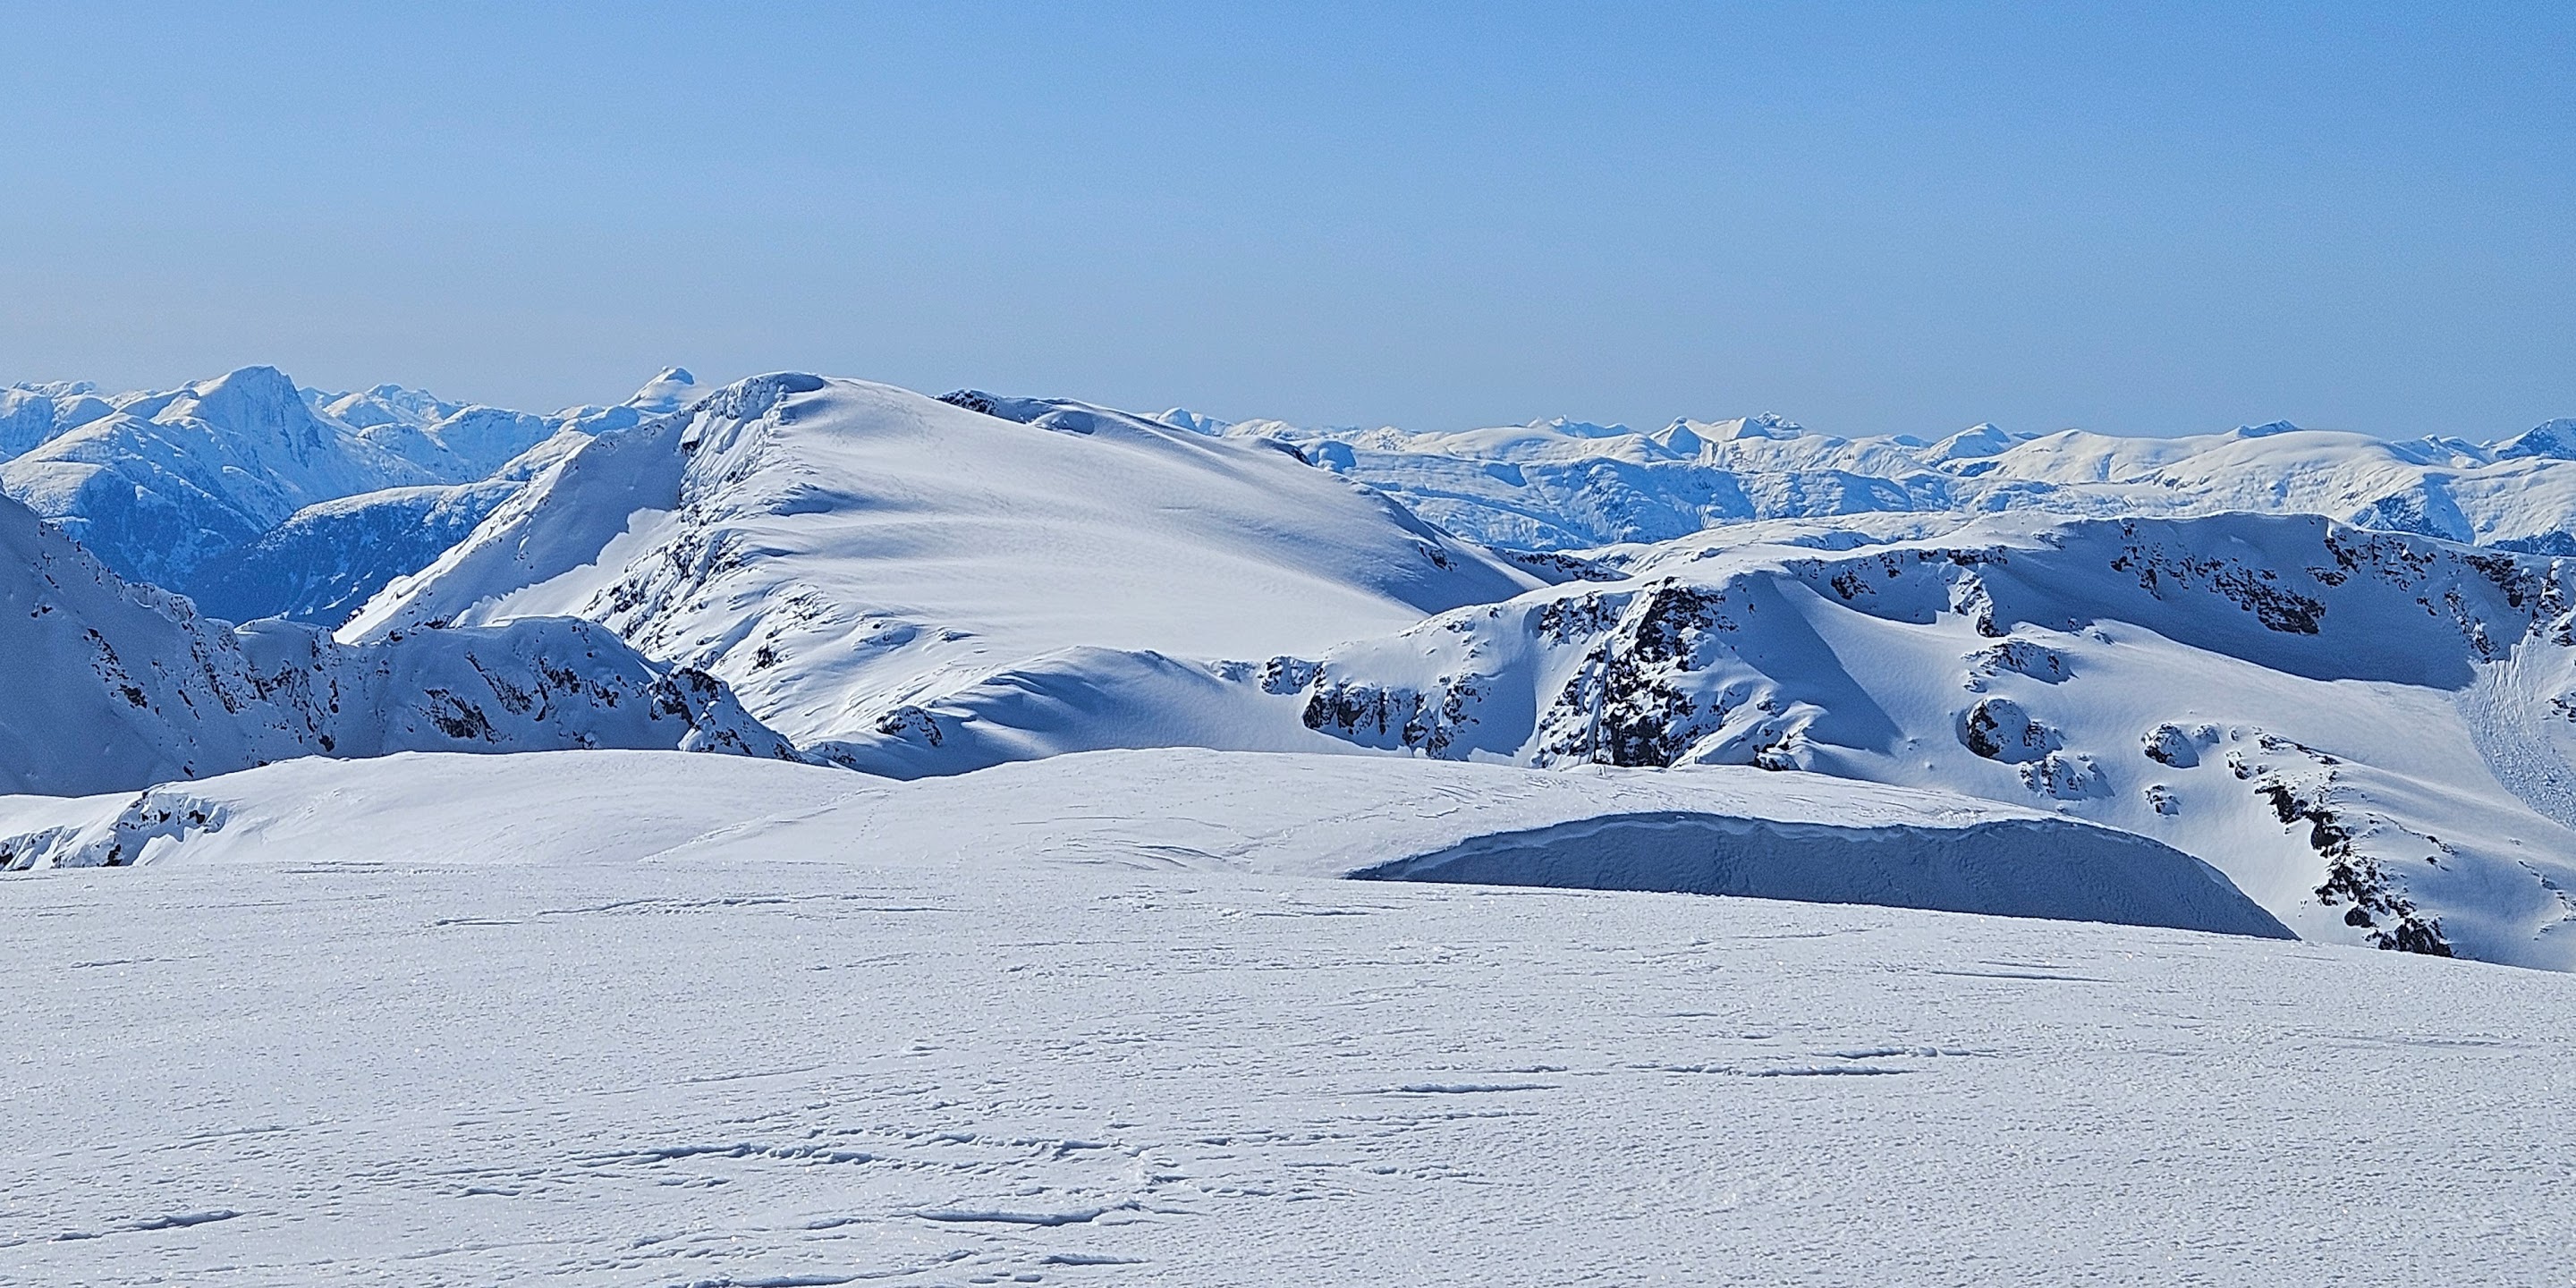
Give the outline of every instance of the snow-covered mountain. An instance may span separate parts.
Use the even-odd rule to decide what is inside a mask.
[[[8,660],[0,709],[0,792],[91,793],[220,774],[301,755],[372,756],[400,750],[534,750],[587,747],[707,749],[776,756],[794,753],[740,709],[720,682],[699,672],[648,662],[605,629],[580,621],[534,618],[487,630],[414,631],[367,646],[341,645],[316,628],[275,621],[240,629],[201,616],[186,599],[117,578],[76,543],[16,502],[0,497],[0,656]]]
[[[631,426],[641,418],[630,408],[581,415],[476,483],[389,488],[307,505],[255,540],[211,557],[194,569],[182,588],[208,613],[237,622],[272,616],[335,628],[394,579],[423,568],[467,535],[500,505],[603,428]]]
[[[1199,455],[1247,438],[1072,402],[951,394],[954,410],[884,387],[776,378],[736,388],[688,418],[600,440],[419,577],[398,583],[350,625],[351,641],[426,622],[501,622],[521,613],[580,615],[612,624],[648,655],[725,675],[761,717],[837,763],[909,778],[1095,748],[1194,745],[1243,750],[1401,754],[1534,765],[1732,763],[1955,791],[2087,817],[2165,841],[2221,867],[2274,915],[2310,937],[2576,967],[2576,722],[2576,599],[2554,561],[2305,518],[2228,514],[2161,520],[1995,519],[1949,535],[1967,515],[1877,511],[1785,524],[1716,529],[1548,568],[1480,555],[1366,493],[1316,491],[1329,473],[1244,445],[1222,460],[1264,472],[1263,500],[1296,499],[1294,520],[1211,489]],[[2209,458],[2304,436],[2268,433],[2121,449],[2128,463],[2007,460],[2012,471],[2066,483],[2188,463],[2226,479]],[[1331,550],[1340,609],[1313,593],[1189,566],[1248,534],[1271,563]],[[1750,423],[1685,445],[1871,466],[1869,453]],[[1617,440],[1609,429],[1558,426],[1482,437],[1480,450],[1542,458],[1546,442]],[[1357,605],[1348,585],[1387,566],[1409,572],[1418,590]],[[1989,462],[2033,446],[1985,433],[1923,452]],[[1374,516],[1385,547],[1374,560],[1350,558],[1354,513]],[[1191,523],[1140,531],[1088,504],[1115,495],[1111,515],[1181,512]],[[2489,477],[2546,460],[2521,444],[2490,450]],[[1140,567],[1160,575],[1120,582],[1103,570]],[[1299,445],[1308,459],[1330,466],[1330,445]],[[1140,459],[1193,470],[1145,474]],[[1276,647],[1301,633],[1322,650]]]
[[[1313,655],[1141,668],[1116,653],[1060,653],[930,702],[834,749],[843,762],[895,774],[953,773],[1077,744],[1146,746],[1172,739],[1250,750],[1348,750],[1542,766],[1742,764],[1969,793],[2090,818],[2165,841],[2217,865],[2274,914],[2308,937],[2576,968],[2576,658],[2576,574],[2556,562],[2292,517],[2232,515],[2183,521],[1992,520],[1940,539],[1885,542],[1827,554],[1799,546],[1710,547],[1682,552],[1623,581],[1572,583],[1437,615],[1397,634]]]
[[[499,498],[490,480],[532,476],[528,455],[554,440],[632,426],[691,387],[688,372],[670,368],[625,405],[574,408],[548,416],[449,402],[391,384],[345,395],[300,388],[274,367],[249,367],[177,390],[102,397],[85,385],[16,386],[0,395],[0,490],[74,535],[124,578],[220,597],[241,618],[284,613],[314,620],[340,601],[360,602],[394,573],[413,570],[442,548],[388,515],[422,517],[454,539]],[[384,491],[388,513],[354,529],[341,519],[349,507],[313,516],[333,541],[363,541],[374,549],[316,544],[310,536],[282,529],[308,509]],[[570,450],[566,441],[538,457],[547,463]],[[417,489],[452,488],[433,500]],[[274,533],[272,549],[248,549]]]
[[[2031,437],[1980,425],[1932,442],[1910,436],[1844,438],[1811,432],[1773,415],[1718,422],[1680,420],[1651,433],[1563,420],[1453,433],[1307,430],[1274,421],[1221,422],[1174,411],[1161,419],[1207,432],[1289,441],[1318,463],[1398,497],[1424,517],[1469,538],[1505,547],[1558,551],[1673,539],[1723,524],[1883,513],[1967,514],[2024,510],[2103,517],[2186,516],[2238,511],[2320,514],[2361,526],[2541,553],[2576,553],[2576,421],[2559,420],[2491,445],[2442,436],[2395,442],[2354,433],[2303,430],[2283,422],[2194,437],[2132,438],[2073,431]]]
[[[1424,524],[1400,506],[1264,443],[1215,438],[1104,410],[1065,409],[1029,424],[883,385],[789,374],[738,382],[678,414],[598,436],[488,517],[474,534],[417,575],[395,582],[340,632],[354,644],[429,624],[491,624],[529,615],[576,615],[609,624],[646,654],[722,676],[762,720],[815,751],[917,725],[925,703],[1080,657],[1088,665],[1202,693],[1225,692],[1194,660],[1317,648],[1405,627],[1432,612],[1505,598],[1540,584],[1540,577]],[[1088,733],[1079,710],[1034,712],[1011,758],[1081,746]],[[1198,742],[1196,729],[1173,723],[1165,741]],[[1106,745],[1132,745],[1133,730],[1115,730]]]
[[[42,384],[19,384],[0,389],[0,460],[17,456],[62,433],[113,413],[114,407],[98,394],[95,386],[77,381]]]
[[[1245,678],[1293,705],[1300,724],[1366,746],[1437,757],[1549,765],[1751,764],[2032,803],[2152,836],[2207,859],[2304,936],[2576,968],[2576,572],[2556,561],[2344,527],[2319,518],[2236,515],[2189,520],[1990,520],[1947,536],[1829,553],[1782,545],[1699,550],[1619,582],[1548,588],[1500,605],[1444,613],[1397,635],[1306,660],[1276,658]]]
[[[206,559],[192,570],[183,588],[204,612],[234,622],[274,616],[329,628],[339,625],[384,585],[435,560],[524,485],[524,480],[498,478],[471,484],[390,488],[308,505],[257,538]]]
[[[1762,421],[1645,435],[1564,423],[1419,441],[1140,417],[1089,404],[770,375],[703,395],[673,370],[621,406],[520,418],[393,387],[264,401],[219,382],[162,400],[50,385],[0,397],[0,442],[67,501],[58,526],[0,499],[0,971],[28,982],[0,1035],[22,1168],[0,1227],[0,1279],[36,1282],[1125,1283],[1773,1280],[1844,1282],[2328,1281],[2358,1275],[2559,1283],[2576,1192],[2554,1157],[2576,980],[2411,953],[2576,970],[2576,560],[2551,517],[2576,424],[2493,444],[2357,445],[2287,430],[2172,444],[2010,438],[1842,444]],[[73,536],[173,543],[176,592],[119,578]],[[1501,543],[1485,547],[1419,518],[1399,496]]]
[[[437,475],[313,500],[208,540],[177,582],[212,617],[342,624],[332,641],[279,624],[232,632],[161,596],[154,609],[262,665],[319,677],[385,650],[502,650],[540,672],[562,632],[609,660],[621,695],[701,672],[741,697],[738,743],[909,780],[1099,749],[1184,747],[1565,766],[1732,764],[1969,796],[2104,823],[2199,856],[2304,937],[2576,968],[2576,590],[2554,558],[2576,519],[2576,421],[2487,445],[2440,437],[2397,443],[2275,425],[2170,441],[1973,429],[1936,441],[1818,436],[1777,418],[1676,423],[1652,434],[1568,421],[1450,434],[1335,432],[962,391],[938,399],[866,382],[773,374],[707,393],[671,368],[624,403],[536,417],[457,405],[395,386],[328,395],[253,368],[174,395],[102,397],[84,386],[19,386],[0,407],[0,430],[38,441],[6,478],[85,479],[59,524],[87,540],[131,540],[95,498],[113,493],[180,520],[259,496]],[[313,748],[436,746],[440,733],[367,741],[374,706],[224,754],[166,756],[162,776],[208,773]],[[515,730],[482,745],[676,745],[656,728],[607,735]],[[109,761],[194,741],[155,727]],[[228,452],[221,489],[179,486]],[[48,725],[48,736],[121,713],[110,705]],[[114,466],[79,459],[109,442]]]
[[[318,417],[289,379],[274,369],[256,366],[174,392],[122,399],[114,410],[47,438],[0,466],[0,491],[56,523],[128,578],[175,586],[203,559],[252,539],[308,502],[394,485],[446,481]]]

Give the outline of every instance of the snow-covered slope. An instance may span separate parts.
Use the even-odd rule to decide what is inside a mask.
[[[909,778],[1097,749],[1178,746],[1572,763],[1752,762],[2032,804],[2133,830],[2214,862],[2303,935],[2576,967],[2567,884],[2576,873],[2576,699],[2562,575],[2546,562],[2454,548],[2420,533],[2552,550],[2576,508],[2576,421],[2486,446],[2440,437],[2399,444],[2273,425],[2188,440],[2014,436],[1984,425],[1939,441],[1829,438],[1777,419],[1677,423],[1653,434],[1567,421],[1455,434],[1319,433],[964,391],[937,401],[885,386],[794,375],[755,378],[703,398],[687,372],[669,369],[623,405],[526,419],[390,387],[328,396],[248,373],[177,395],[107,399],[71,386],[18,389],[13,415],[57,427],[19,467],[40,474],[100,432],[219,425],[318,426],[343,448],[418,471],[554,430],[488,480],[386,489],[310,503],[182,580],[215,615],[334,622],[381,585],[339,635],[350,646],[543,616],[603,623],[649,659],[722,677],[766,724],[841,765]],[[1578,557],[1497,555],[1423,522],[1389,495],[1499,543],[1545,548],[1631,539]],[[2340,514],[2375,533],[2209,510]],[[1985,511],[2075,511],[2118,521],[2020,517],[1953,532]]]
[[[97,393],[95,386],[80,381],[42,384],[14,384],[0,389],[0,461],[19,455],[55,436],[112,413],[115,408]]]
[[[199,561],[253,538],[308,502],[394,485],[439,482],[425,469],[368,444],[316,415],[290,380],[273,368],[254,367],[177,391],[124,401],[116,411],[49,438],[0,467],[0,491],[60,525],[127,578],[175,586]]]
[[[334,628],[396,578],[423,569],[533,479],[576,450],[602,423],[631,426],[637,417],[582,416],[504,464],[488,478],[469,484],[384,489],[306,506],[257,539],[203,561],[190,575],[183,589],[207,613],[236,622],[273,616]]]
[[[1150,845],[1024,864],[957,847],[933,863],[804,862],[754,839],[649,861],[612,841],[579,858],[540,835],[616,837],[638,796],[685,835],[724,794],[767,792],[789,809],[819,771],[698,759],[606,805],[441,777],[453,761],[421,757],[408,808],[443,787],[460,793],[445,814],[369,813],[382,835],[272,822],[270,861],[27,874],[0,882],[0,973],[19,983],[0,1034],[15,1171],[0,1229],[0,1280],[98,1285],[1104,1284],[2326,1284],[2391,1279],[2555,1288],[2576,1253],[2576,1182],[2559,1149],[2576,1056],[2570,977],[2183,931],[1738,899],[1331,881],[1216,870]],[[469,828],[444,864],[420,858],[440,824]],[[528,825],[514,835],[466,804],[481,791]]]
[[[711,676],[649,663],[605,629],[578,620],[530,620],[488,630],[412,632],[368,646],[342,646],[317,629],[277,621],[239,630],[199,615],[188,600],[122,581],[24,507],[0,497],[0,707],[0,791],[65,794],[130,789],[156,782],[213,775],[301,755],[369,756],[403,749],[518,750],[600,746],[720,749],[768,755],[789,754]]]
[[[2401,442],[2275,423],[2191,438],[2130,438],[2071,431],[2041,436],[2013,435],[1983,424],[1931,443],[1912,436],[1845,438],[1812,433],[1774,415],[1720,422],[1678,421],[1652,434],[1565,420],[1453,433],[1306,430],[1271,420],[1226,424],[1174,411],[1164,420],[1210,432],[1291,442],[1316,462],[1396,496],[1426,518],[1470,538],[1505,547],[1557,551],[1673,539],[1713,526],[1764,520],[1895,512],[1969,514],[2013,510],[2116,517],[2200,515],[2234,511],[2321,514],[2361,526],[2546,553],[2576,553],[2576,422],[2557,420],[2504,442],[2482,445],[2446,436]]]
[[[207,614],[237,622],[272,616],[331,628],[341,624],[383,586],[432,562],[523,486],[522,480],[496,479],[473,484],[392,488],[322,502],[303,508],[258,538],[208,558],[192,569],[183,590]]]
[[[72,533],[121,576],[174,588],[196,588],[198,568],[251,544],[307,507],[383,490],[466,485],[506,475],[519,458],[550,439],[630,426],[691,386],[687,372],[668,369],[627,405],[575,408],[550,416],[445,402],[420,391],[387,385],[347,395],[300,388],[273,367],[249,367],[175,391],[127,394],[104,400],[86,386],[20,386],[0,394],[0,490]],[[243,617],[315,608],[313,585],[335,581],[333,569],[282,567],[279,551],[247,553],[210,577],[247,603]],[[391,571],[412,571],[437,550],[420,551],[415,537],[409,545],[381,550],[309,550],[336,563],[371,568],[421,555]],[[339,597],[363,599],[383,582],[338,585]],[[257,599],[255,591],[297,589],[275,605]],[[395,539],[396,534],[344,531],[342,537]],[[258,575],[244,577],[241,560],[261,565]],[[281,539],[302,551],[301,538],[288,533]]]
[[[2576,954],[2576,604],[2576,578],[2556,562],[2342,527],[2320,519],[2237,515],[2195,520],[1994,522],[1947,537],[1828,553],[1796,548],[1705,549],[1622,582],[1550,588],[1502,605],[1443,614],[1401,634],[1306,661],[1279,658],[1248,677],[1306,726],[1370,748],[1531,764],[1756,764],[2022,801],[2133,830],[2206,858],[2302,935],[2569,968]]]
[[[428,623],[470,624],[565,613],[608,623],[647,654],[721,675],[767,723],[804,743],[870,736],[915,722],[920,703],[1006,678],[1035,661],[1088,649],[1134,668],[1310,648],[1402,628],[1430,612],[1509,597],[1540,579],[1424,524],[1400,507],[1267,445],[1218,439],[1110,413],[1024,424],[879,384],[778,374],[735,384],[680,413],[593,439],[421,574],[395,582],[341,632],[353,642]]]
[[[224,861],[556,863],[653,855],[677,863],[740,855],[897,865],[1124,863],[1214,871],[1678,891],[1931,908],[2288,937],[2288,932],[2204,863],[2127,833],[1953,795],[1738,768],[1557,773],[1498,766],[1175,749],[1071,755],[946,778],[901,783],[793,764],[638,753],[502,757],[404,756],[358,762],[302,761],[129,795],[0,799],[0,868]]]

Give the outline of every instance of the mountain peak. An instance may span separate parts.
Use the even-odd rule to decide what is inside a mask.
[[[686,369],[675,365],[664,368],[626,401],[625,405],[651,412],[675,411],[695,400],[699,392],[696,378]]]
[[[241,367],[214,378],[190,384],[188,391],[200,399],[229,395],[276,400],[301,400],[301,392],[290,377],[276,366],[261,364]]]
[[[241,433],[278,436],[288,440],[310,443],[323,431],[295,382],[276,367],[263,365],[239,368],[220,377],[192,384],[153,417],[194,419]]]
[[[2544,458],[2576,461],[2576,418],[2559,418],[2545,422],[2522,434],[2496,444],[2495,453],[2499,459]]]

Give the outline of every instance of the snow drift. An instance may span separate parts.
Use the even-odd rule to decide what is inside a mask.
[[[2032,811],[1935,792],[1880,788],[1820,776],[1731,769],[1549,773],[1503,767],[1172,749],[1074,755],[901,784],[801,765],[640,753],[474,757],[408,755],[360,762],[304,760],[198,782],[76,800],[0,799],[0,868],[216,861],[557,863],[648,858],[690,864],[746,859],[1002,869],[1019,864],[1112,864],[1219,871],[1683,891],[2151,925],[2284,938],[2289,933],[2207,865],[2153,841]]]

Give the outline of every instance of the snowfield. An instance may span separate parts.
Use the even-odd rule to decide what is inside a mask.
[[[469,840],[435,863],[421,831],[309,830],[201,863],[59,871],[0,882],[12,930],[0,950],[18,989],[0,1055],[19,1071],[2,1113],[18,1168],[0,1214],[0,1277],[95,1284],[1243,1284],[2202,1282],[2309,1285],[2436,1277],[2492,1285],[2561,1285],[2576,1248],[2576,1166],[2560,1108],[2576,1085],[2568,976],[2230,935],[1751,899],[1328,880],[1184,861],[1156,848],[1000,857],[970,847],[883,863],[791,833],[649,852],[623,802],[557,797],[558,840],[503,851]],[[748,761],[673,757],[756,808],[826,809],[844,774]],[[667,802],[666,837],[715,824],[701,803]],[[472,799],[445,807],[472,834]]]
[[[334,394],[254,367],[172,391],[110,395],[72,383],[0,389],[0,794],[0,970],[7,974],[0,1283],[244,1285],[1435,1284],[2571,1283],[2576,1229],[2576,850],[2576,421],[2500,441],[2387,442],[2273,425],[2174,441],[2006,433],[1840,440],[1770,417],[1633,431],[1568,421],[1442,434],[1323,430],[783,373],[707,390],[673,367],[621,404],[530,416],[391,386]]]
[[[997,865],[1092,862],[1176,869],[1722,893],[2167,926],[2283,938],[2290,933],[2204,863],[2131,834],[1959,796],[1744,769],[1547,773],[1503,767],[1171,749],[1068,755],[950,778],[900,782],[769,760],[642,752],[518,755],[395,755],[356,761],[309,758],[198,782],[90,798],[0,797],[0,869],[252,861],[454,862],[479,856],[516,866],[644,856],[676,862],[757,854],[797,859],[947,866],[968,854]]]

